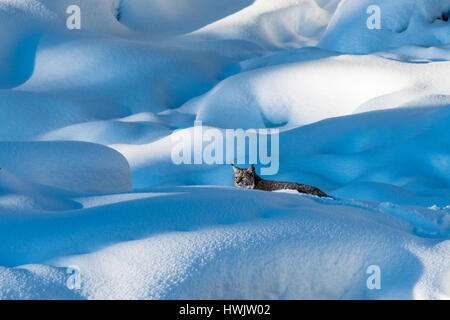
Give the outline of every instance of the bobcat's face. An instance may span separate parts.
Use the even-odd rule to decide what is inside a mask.
[[[253,164],[251,167],[242,169],[232,165],[233,166],[234,174],[234,182],[237,187],[239,187],[249,189],[254,189],[256,185],[256,175],[255,170]]]

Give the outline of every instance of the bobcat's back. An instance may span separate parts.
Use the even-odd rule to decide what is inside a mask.
[[[287,190],[295,190],[301,193],[312,194],[321,197],[325,197],[329,196],[319,189],[315,187],[308,185],[290,182],[277,181],[267,180],[261,180],[256,184],[255,189],[260,190],[268,191]]]

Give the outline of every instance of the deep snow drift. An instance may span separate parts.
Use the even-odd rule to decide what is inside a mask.
[[[382,29],[367,29],[369,0],[250,0],[246,1],[176,0],[0,0],[0,299],[104,299],[179,299],[248,298],[265,299],[356,298],[450,299],[450,46],[450,0],[378,0]],[[317,186],[334,197],[323,199],[286,192],[267,192],[235,189],[229,164],[175,165],[171,158],[174,133],[192,135],[195,119],[216,130],[280,128],[279,174],[264,178],[300,182]],[[67,6],[75,4],[81,8],[81,30],[66,30]],[[381,269],[381,290],[367,288],[368,267],[374,265]]]

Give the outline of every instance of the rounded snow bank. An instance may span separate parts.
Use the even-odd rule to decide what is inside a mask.
[[[130,191],[132,187],[129,165],[125,158],[117,151],[101,145],[82,142],[0,142],[0,166],[6,169],[16,176],[31,182],[75,192],[98,193],[109,193]]]
[[[397,299],[448,299],[450,294],[448,285],[450,256],[449,226],[439,224],[449,214],[442,210],[412,208],[408,210],[393,205],[322,199],[308,196],[208,186],[210,187],[161,188],[156,192],[141,193],[138,198],[103,204],[104,196],[94,197],[88,200],[98,205],[79,211],[53,215],[29,214],[27,219],[16,217],[2,220],[0,227],[0,264],[8,268],[0,267],[0,299],[32,298],[45,299],[49,298],[126,299]],[[62,274],[68,266],[78,266],[82,290],[75,290],[77,296],[64,288],[69,274]],[[370,290],[366,284],[370,275],[366,272],[371,265],[377,265],[381,271],[382,290]]]
[[[264,48],[289,48],[310,45],[315,45],[322,35],[337,5],[339,0],[324,1],[320,0],[286,0],[282,1],[264,0],[255,0],[253,4],[234,14],[226,17],[194,32],[192,35],[196,37],[207,38],[232,39],[238,39],[255,43]]]
[[[82,205],[75,201],[68,199],[64,191],[39,185],[25,181],[14,175],[4,168],[0,168],[0,210],[22,211],[27,210],[38,210],[55,211],[81,209]]]
[[[268,49],[279,48],[294,48],[319,44],[323,48],[348,53],[366,53],[409,44],[413,44],[429,46],[450,43],[450,24],[446,21],[450,10],[450,0],[398,0],[394,1],[388,0],[285,0],[281,1],[263,0],[255,0],[253,4],[234,14],[210,24],[194,32],[193,36],[203,38],[238,39],[251,42]],[[372,28],[373,14],[379,15],[380,27]]]
[[[374,56],[350,56],[344,55],[319,60],[284,64],[261,68],[233,76],[223,81],[211,91],[199,98],[189,101],[182,109],[197,115],[197,119],[208,125],[226,128],[255,128],[281,126],[285,125],[296,126],[315,122],[327,118],[352,114],[363,104],[377,97],[383,96],[409,88],[414,88],[420,80],[415,72],[417,68],[413,65],[408,65]],[[429,73],[434,83],[438,77]],[[370,107],[376,110],[379,105],[375,104]],[[402,99],[409,100],[406,94]]]
[[[105,120],[125,116],[129,114],[128,108],[120,104],[94,100],[83,100],[80,98],[74,98],[68,99],[61,95],[57,95],[34,92],[30,92],[14,90],[0,90],[0,140],[33,140],[50,131],[86,121]]]
[[[147,33],[153,35],[163,36],[180,34],[192,31],[236,12],[251,4],[255,0],[234,0],[222,1],[200,0],[173,0],[169,1],[153,0],[125,0],[120,2],[118,9],[120,23],[134,30]]]
[[[445,21],[450,9],[450,0],[418,0],[414,1],[406,0],[381,0],[375,2],[371,0],[348,0],[341,2],[328,25],[326,32],[319,43],[320,47],[332,50],[351,53],[366,53],[409,44],[431,46],[450,43],[450,23]],[[380,25],[373,28],[373,18],[379,17]]]

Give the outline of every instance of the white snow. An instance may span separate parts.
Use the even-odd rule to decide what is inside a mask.
[[[16,142],[0,142],[0,162],[6,169],[28,181],[75,192],[105,193],[130,191],[132,187],[129,166],[125,158],[119,153],[104,146],[91,143],[71,141],[51,142]]]
[[[382,29],[373,31],[366,27],[368,0],[213,0],[0,0],[0,299],[450,299],[450,61],[450,0],[378,0]],[[192,135],[195,119],[222,132],[228,128],[280,128],[280,172],[265,178],[316,185],[334,198],[320,198],[283,191],[271,193],[234,188],[230,165],[175,165],[171,159],[174,131]],[[82,30],[66,30],[67,7],[80,5]],[[366,284],[370,265],[381,267],[381,289],[370,290]],[[70,288],[75,265],[80,288]]]

